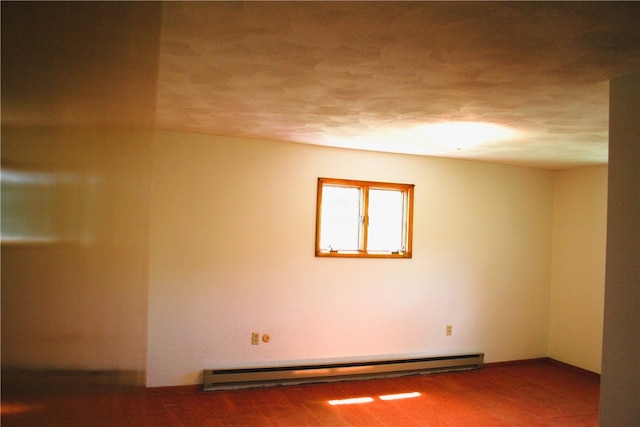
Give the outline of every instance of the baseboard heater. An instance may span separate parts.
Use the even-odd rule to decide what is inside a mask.
[[[382,378],[397,376],[480,369],[483,365],[484,353],[394,360],[314,365],[238,369],[210,369],[204,370],[204,390],[208,391],[284,385],[293,385],[311,383]]]

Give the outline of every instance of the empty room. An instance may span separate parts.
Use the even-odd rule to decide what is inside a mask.
[[[8,426],[130,425],[355,426],[640,426],[640,75],[640,2],[2,2],[2,144],[1,148],[2,424]]]

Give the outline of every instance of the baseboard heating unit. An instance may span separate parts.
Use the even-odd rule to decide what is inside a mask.
[[[293,366],[237,369],[210,369],[204,370],[204,391],[258,387],[352,380],[358,380],[455,371],[471,370],[483,368],[484,353],[380,361]]]

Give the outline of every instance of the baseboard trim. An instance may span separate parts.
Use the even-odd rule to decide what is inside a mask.
[[[151,395],[174,394],[195,394],[200,392],[204,392],[201,384],[195,384],[191,385],[170,386],[152,387],[146,387],[146,393]]]
[[[545,357],[540,357],[542,358],[522,359],[508,361],[494,362],[485,363],[483,368],[495,368],[505,366],[519,365],[533,363],[539,363],[548,361],[549,358]]]
[[[591,371],[563,362],[557,360],[549,357],[540,357],[542,358],[522,359],[509,361],[495,362],[484,363],[484,368],[495,368],[503,366],[519,365],[531,363],[547,363],[555,365],[561,367],[565,369],[570,370],[597,378],[600,378],[601,374]]]
[[[548,363],[550,363],[564,368],[570,370],[587,375],[597,378],[601,378],[601,374],[569,364],[557,360],[552,358],[547,358]]]
[[[144,388],[145,376],[145,370],[104,370],[54,369],[50,368],[44,369],[18,368],[2,366],[2,387],[22,387],[38,389],[82,389],[109,390]]]

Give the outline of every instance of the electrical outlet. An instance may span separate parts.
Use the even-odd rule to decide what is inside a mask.
[[[452,335],[452,325],[446,325],[446,335],[448,336]]]
[[[260,333],[258,332],[252,332],[251,339],[251,344],[254,345],[259,345]]]

